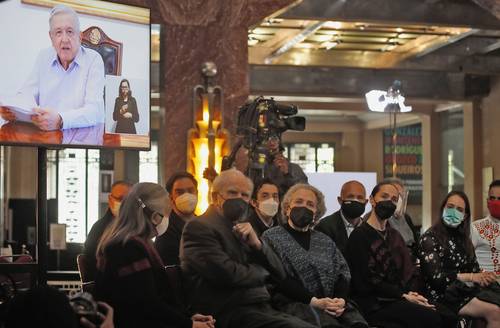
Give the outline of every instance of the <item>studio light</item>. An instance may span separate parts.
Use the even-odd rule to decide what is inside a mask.
[[[397,177],[397,113],[406,113],[411,111],[413,107],[404,105],[405,98],[401,95],[401,88],[402,84],[399,80],[395,80],[391,86],[389,87],[387,91],[377,90],[373,90],[365,94],[365,95],[369,110],[375,112],[388,113],[390,120],[390,127],[392,131],[392,173],[393,177]]]

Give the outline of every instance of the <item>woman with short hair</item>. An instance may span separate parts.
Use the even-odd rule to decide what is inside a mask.
[[[279,310],[296,316],[308,322],[315,323],[320,327],[368,327],[367,323],[354,306],[347,301],[350,276],[349,269],[341,253],[330,238],[324,234],[311,229],[315,222],[324,215],[326,210],[323,195],[319,190],[312,186],[304,184],[297,184],[290,188],[284,196],[282,204],[282,212],[286,219],[286,223],[282,226],[273,227],[263,233],[262,239],[270,245],[280,258],[287,274],[287,278],[276,283],[277,292],[273,297],[274,304]]]
[[[191,317],[174,300],[162,261],[152,242],[152,237],[158,237],[166,231],[168,224],[167,211],[168,195],[164,188],[157,184],[151,183],[139,183],[134,185],[123,201],[119,212],[119,216],[105,232],[99,243],[97,250],[97,260],[96,295],[99,300],[103,300],[112,305],[115,311],[115,325],[120,328],[133,327],[159,327],[214,328],[214,321],[212,317],[197,314]]]

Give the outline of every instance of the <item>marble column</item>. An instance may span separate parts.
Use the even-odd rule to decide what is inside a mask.
[[[162,146],[163,157],[161,173],[163,179],[167,179],[173,172],[186,169],[187,157],[187,131],[193,126],[192,117],[192,91],[194,86],[202,83],[201,67],[204,62],[211,61],[217,65],[218,73],[214,82],[224,89],[224,126],[233,134],[236,110],[247,100],[249,93],[249,76],[247,39],[248,29],[273,13],[300,2],[295,0],[160,0],[124,0],[123,3],[151,8],[151,22],[162,25],[161,42],[161,65],[162,105],[165,109]]]

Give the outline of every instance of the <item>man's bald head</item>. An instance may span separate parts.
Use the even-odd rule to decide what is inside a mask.
[[[351,180],[343,184],[341,190],[340,197],[337,197],[340,205],[343,201],[350,200],[355,200],[362,203],[366,203],[367,199],[366,198],[366,192],[365,188],[361,182],[355,180]]]

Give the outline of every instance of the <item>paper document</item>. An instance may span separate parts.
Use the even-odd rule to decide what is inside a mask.
[[[0,96],[0,106],[6,107],[10,109],[16,115],[16,119],[19,121],[31,122],[31,115],[35,114],[33,108],[38,107],[33,97],[26,96],[22,95],[18,95],[14,96]]]

